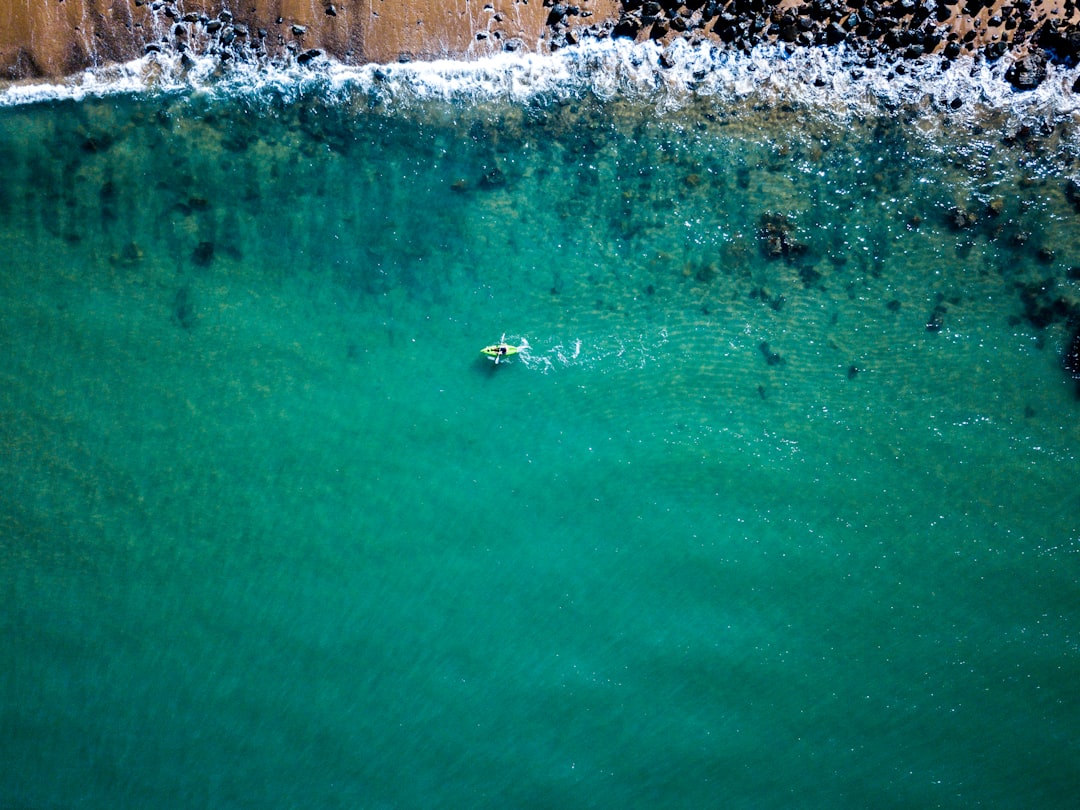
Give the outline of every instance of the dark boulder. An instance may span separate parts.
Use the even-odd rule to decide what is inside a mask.
[[[830,23],[825,30],[825,43],[830,46],[837,45],[843,42],[846,37],[846,33],[842,27],[835,23]]]
[[[1071,66],[1080,62],[1080,30],[1075,30],[1056,21],[1048,21],[1040,28],[1035,38],[1040,47],[1050,52],[1054,62]]]
[[[708,0],[701,10],[701,18],[703,22],[710,20],[722,12],[724,3],[719,0]]]
[[[724,13],[718,19],[713,28],[714,33],[724,42],[730,44],[735,42],[739,36],[739,32],[737,24],[737,18],[730,14]]]
[[[765,11],[765,0],[735,0],[732,4],[732,11],[735,13],[748,15],[755,14],[759,14]]]
[[[546,23],[549,27],[562,21],[565,16],[567,16],[568,11],[566,6],[561,4],[555,4],[551,9],[547,18]]]
[[[1046,54],[1042,51],[1036,50],[1013,63],[1006,72],[1005,77],[1017,90],[1030,90],[1038,86],[1046,77],[1046,65],[1047,61]]]

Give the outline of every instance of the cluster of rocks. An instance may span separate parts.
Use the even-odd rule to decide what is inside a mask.
[[[1074,266],[1065,270],[1065,285],[1052,275],[1015,279],[1011,285],[1019,300],[1020,312],[1009,319],[1013,325],[1027,324],[1039,335],[1039,346],[1042,347],[1042,333],[1054,324],[1063,324],[1069,337],[1062,359],[1065,370],[1078,381],[1077,393],[1080,397],[1080,303],[1075,292],[1075,284],[1080,281],[1080,267]],[[1050,268],[1058,258],[1053,248],[1032,239],[1032,235],[1015,224],[1005,213],[1005,201],[998,197],[981,206],[955,206],[945,212],[943,224],[952,231],[980,234],[991,240],[1003,239],[1013,248],[1030,248],[1038,264]],[[940,296],[937,300],[927,320],[927,331],[940,331],[949,304],[960,303]],[[1065,186],[1064,197],[1080,214],[1080,183],[1070,180]]]
[[[321,55],[323,51],[317,48],[306,48],[302,43],[307,30],[305,26],[297,25],[284,26],[284,18],[277,17],[278,30],[272,34],[265,28],[250,29],[248,25],[236,20],[231,12],[224,10],[213,17],[201,12],[182,12],[171,3],[156,0],[149,3],[150,9],[169,21],[168,32],[157,39],[149,42],[143,47],[146,53],[169,51],[181,54],[185,66],[191,66],[191,53],[214,55],[223,61],[235,60],[250,61],[268,58],[272,54],[285,54],[304,64]],[[326,4],[327,15],[336,15],[335,5]]]
[[[610,35],[613,27],[610,21],[592,21],[593,11],[583,10],[580,6],[560,3],[553,0],[544,0],[544,7],[550,9],[545,23],[549,34],[547,41],[548,47],[553,50],[577,44],[583,38],[601,39]]]
[[[1080,278],[1080,266],[1072,266],[1065,271],[1063,283],[1052,275],[1014,279],[1010,284],[1020,304],[1019,312],[1009,318],[1013,325],[1025,324],[1035,330],[1042,348],[1044,331],[1056,324],[1064,328],[1067,336],[1062,355],[1062,367],[1077,383],[1076,394],[1080,399],[1080,300],[1075,291]],[[1014,248],[1030,246],[1039,264],[1050,267],[1058,260],[1054,250],[1044,245],[1040,245],[1007,214],[1005,200],[998,198],[976,206],[954,206],[945,212],[940,221],[941,226],[958,233],[979,235],[991,240],[1004,239]],[[767,211],[759,215],[757,234],[760,250],[765,258],[784,262],[794,267],[804,288],[824,288],[822,272],[813,268],[812,261],[802,261],[809,253],[809,246],[797,240],[795,222],[788,215]],[[939,293],[935,297],[925,321],[925,330],[932,333],[942,331],[951,307],[962,304],[959,295]],[[758,301],[779,312],[787,301],[786,296],[763,286],[756,286],[749,293],[750,299]],[[1065,199],[1080,213],[1080,182],[1070,181],[1065,186]],[[781,365],[784,360],[764,343],[759,346],[769,365]],[[903,307],[899,299],[886,302],[886,310],[895,313]],[[909,220],[908,227],[915,230],[923,225],[923,219],[917,216]],[[852,379],[861,371],[855,365],[848,369],[848,379]]]
[[[1080,306],[1069,294],[1070,290],[1062,288],[1055,277],[1048,277],[1038,280],[1016,284],[1022,307],[1022,319],[1040,332],[1055,323],[1065,323],[1067,337],[1061,357],[1062,368],[1076,381],[1076,395],[1080,399]],[[1066,274],[1071,282],[1080,281],[1080,267],[1071,267]],[[1039,344],[1041,349],[1043,339],[1040,333]],[[1021,319],[1015,317],[1014,322],[1019,323]]]
[[[927,54],[939,54],[950,60],[965,54],[995,61],[1009,53],[1017,59],[1007,78],[1019,89],[1033,88],[1045,77],[1047,60],[1068,64],[1080,63],[1080,10],[1072,0],[1064,0],[1059,17],[1051,19],[1043,6],[1030,0],[783,0],[619,0],[619,17],[599,22],[585,21],[579,7],[543,0],[550,11],[547,21],[549,47],[557,49],[586,38],[622,37],[667,42],[679,37],[693,41],[711,40],[745,52],[765,42],[807,47],[846,44],[870,63],[879,59],[916,59]]]
[[[794,224],[789,217],[783,214],[771,212],[765,212],[759,219],[759,225],[758,234],[763,252],[770,258],[780,258],[793,259],[806,251],[806,245],[800,242],[793,237]]]

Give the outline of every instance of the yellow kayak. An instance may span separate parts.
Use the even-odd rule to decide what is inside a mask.
[[[504,357],[515,354],[519,351],[518,347],[503,343],[493,345],[482,348],[481,353],[494,359],[497,364],[502,357]]]
[[[518,353],[518,347],[503,343],[485,347],[481,349],[481,353],[491,357],[512,355]]]

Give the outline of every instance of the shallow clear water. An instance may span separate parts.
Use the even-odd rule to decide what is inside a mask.
[[[1075,300],[1079,218],[1063,190],[1075,159],[1060,131],[943,130],[896,115],[835,117],[810,107],[696,102],[665,113],[648,104],[589,96],[473,103],[420,101],[388,109],[365,95],[310,93],[253,97],[154,93],[0,109],[0,401],[2,710],[0,803],[13,807],[343,807],[1070,806],[1080,772],[1075,730],[1080,720],[1080,549],[1076,391],[1057,361],[1067,331],[1060,319],[1040,330],[1026,320],[1017,286],[1054,277],[1057,293]],[[477,353],[502,335],[528,348],[498,368]],[[978,215],[970,229],[948,227],[955,205]]]

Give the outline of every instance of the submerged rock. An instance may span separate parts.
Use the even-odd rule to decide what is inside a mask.
[[[479,181],[479,186],[484,189],[488,190],[501,188],[505,186],[507,182],[506,176],[499,167],[494,167],[483,175]]]
[[[965,230],[975,225],[977,221],[977,216],[972,212],[960,206],[953,206],[947,213],[946,218],[946,222],[949,227],[954,230]]]
[[[780,293],[774,294],[766,287],[757,287],[750,291],[750,298],[753,300],[759,300],[766,304],[775,311],[779,312],[783,307],[786,302],[786,297]]]
[[[1070,339],[1066,345],[1062,358],[1062,364],[1065,371],[1069,373],[1072,378],[1080,383],[1080,324],[1078,324],[1074,330]]]
[[[1034,328],[1041,330],[1058,321],[1074,318],[1074,307],[1065,297],[1059,294],[1055,280],[1051,277],[1043,280],[1020,285],[1019,294],[1023,312],[1023,318]]]
[[[927,332],[939,332],[943,328],[944,322],[944,317],[947,313],[948,309],[944,302],[944,297],[939,294],[936,303],[927,319],[925,328]]]
[[[791,237],[794,227],[789,217],[783,214],[767,212],[760,216],[758,233],[763,252],[771,258],[790,257],[806,252],[806,246]]]
[[[768,365],[771,366],[783,365],[787,362],[779,353],[772,351],[768,343],[763,341],[759,345],[759,349],[764,356]]]
[[[215,244],[210,241],[202,241],[197,245],[192,254],[192,261],[197,265],[201,267],[207,267],[212,263],[215,252]]]
[[[196,322],[196,316],[193,298],[190,289],[186,286],[179,289],[174,297],[172,311],[172,318],[180,327],[186,331],[191,331]]]
[[[1074,208],[1080,214],[1080,183],[1071,178],[1066,184],[1064,193],[1066,199]]]
[[[809,267],[804,267],[799,269],[799,276],[802,283],[807,288],[820,286],[821,282],[823,278],[823,274],[819,271]]]

